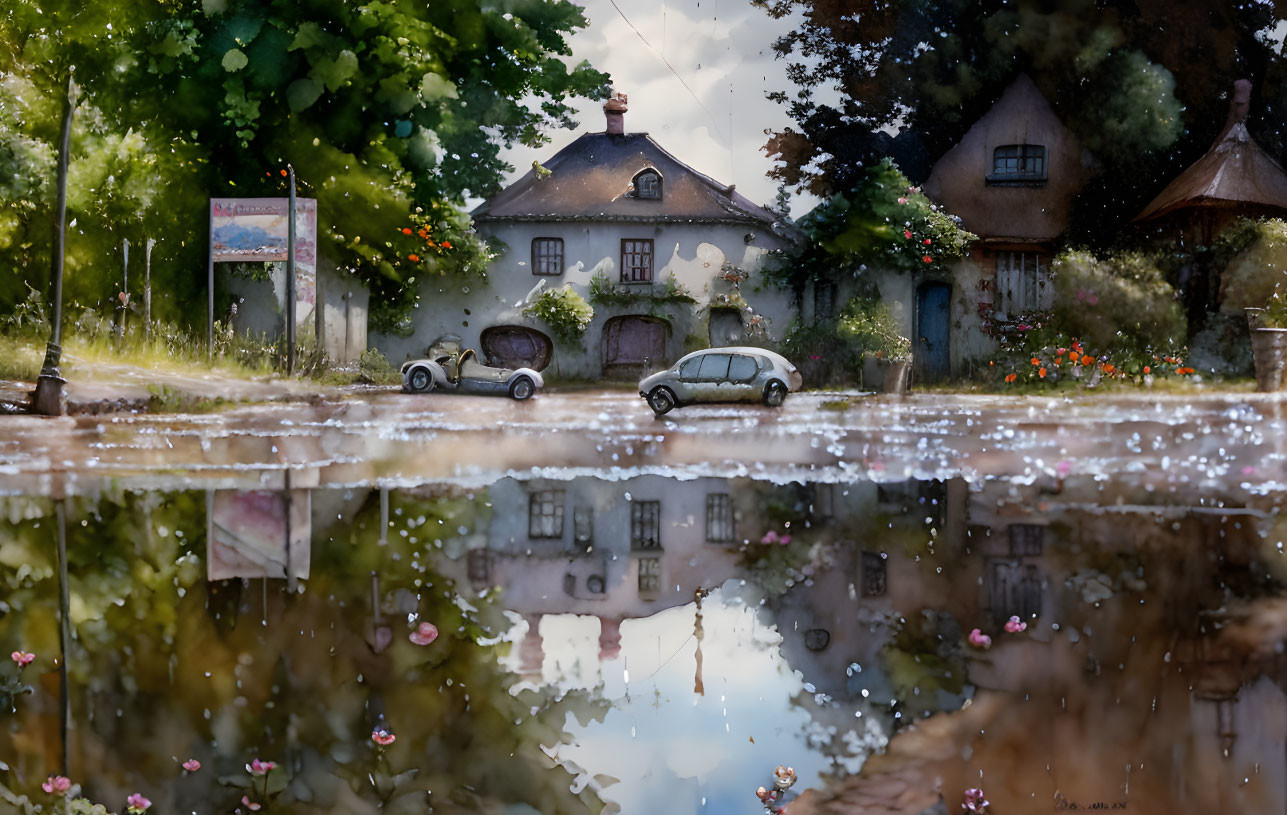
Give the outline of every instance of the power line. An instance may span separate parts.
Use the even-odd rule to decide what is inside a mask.
[[[666,66],[680,82],[710,119],[721,139],[723,139],[724,135],[714,114],[705,106],[697,95],[674,67],[669,62],[662,53],[658,51],[626,16],[615,0],[608,0],[622,18],[641,40]]]

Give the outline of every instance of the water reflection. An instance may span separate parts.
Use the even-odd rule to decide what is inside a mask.
[[[1283,523],[1275,495],[1160,484],[1154,472],[1092,478],[1057,472],[1033,479],[775,484],[749,479],[503,477],[483,489],[431,483],[408,489],[295,489],[286,493],[110,492],[65,500],[69,570],[70,774],[78,793],[120,812],[129,794],[143,793],[159,811],[214,813],[259,805],[283,812],[764,812],[755,788],[772,785],[776,765],[790,766],[799,779],[783,799],[796,812],[956,812],[969,788],[982,788],[997,813],[1102,808],[1133,812],[1279,811],[1287,806]],[[62,747],[54,500],[13,496],[0,502],[0,645],[17,656],[0,668],[0,800],[19,813],[53,801],[40,785],[59,768]]]

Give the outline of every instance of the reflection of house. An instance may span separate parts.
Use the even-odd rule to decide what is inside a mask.
[[[412,340],[383,339],[393,360],[418,351],[440,333],[455,332],[490,360],[512,365],[531,364],[552,353],[552,369],[562,376],[636,375],[676,359],[686,348],[733,344],[785,328],[788,302],[785,295],[740,286],[740,273],[756,274],[764,253],[784,246],[776,215],[676,159],[645,133],[624,132],[625,98],[618,96],[605,103],[606,131],[584,134],[474,211],[475,224],[490,246],[507,248],[489,269],[489,284],[479,290],[426,283]],[[549,339],[550,327],[523,312],[541,293],[567,284],[591,303],[596,313],[579,346]]]

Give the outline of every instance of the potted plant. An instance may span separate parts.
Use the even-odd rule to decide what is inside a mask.
[[[1261,392],[1271,392],[1283,389],[1284,376],[1287,371],[1287,294],[1281,283],[1275,286],[1275,290],[1263,312],[1253,316],[1249,308],[1248,315],[1257,388]]]
[[[873,297],[860,297],[852,299],[845,307],[839,320],[839,331],[841,335],[859,344],[877,372],[882,393],[905,394],[908,388],[912,358],[910,340],[899,333],[899,320],[888,305]],[[864,383],[873,378],[866,375],[868,367],[864,364]]]

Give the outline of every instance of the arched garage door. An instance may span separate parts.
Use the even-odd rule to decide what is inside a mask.
[[[666,321],[653,317],[638,315],[629,315],[612,318],[605,323],[602,338],[602,353],[604,372],[606,376],[629,378],[645,372],[659,370],[668,364],[666,348],[671,328]]]
[[[529,327],[509,325],[487,327],[480,335],[480,344],[488,364],[493,367],[516,368],[527,367],[540,371],[548,366],[552,358],[553,344],[549,337],[537,330]]]

